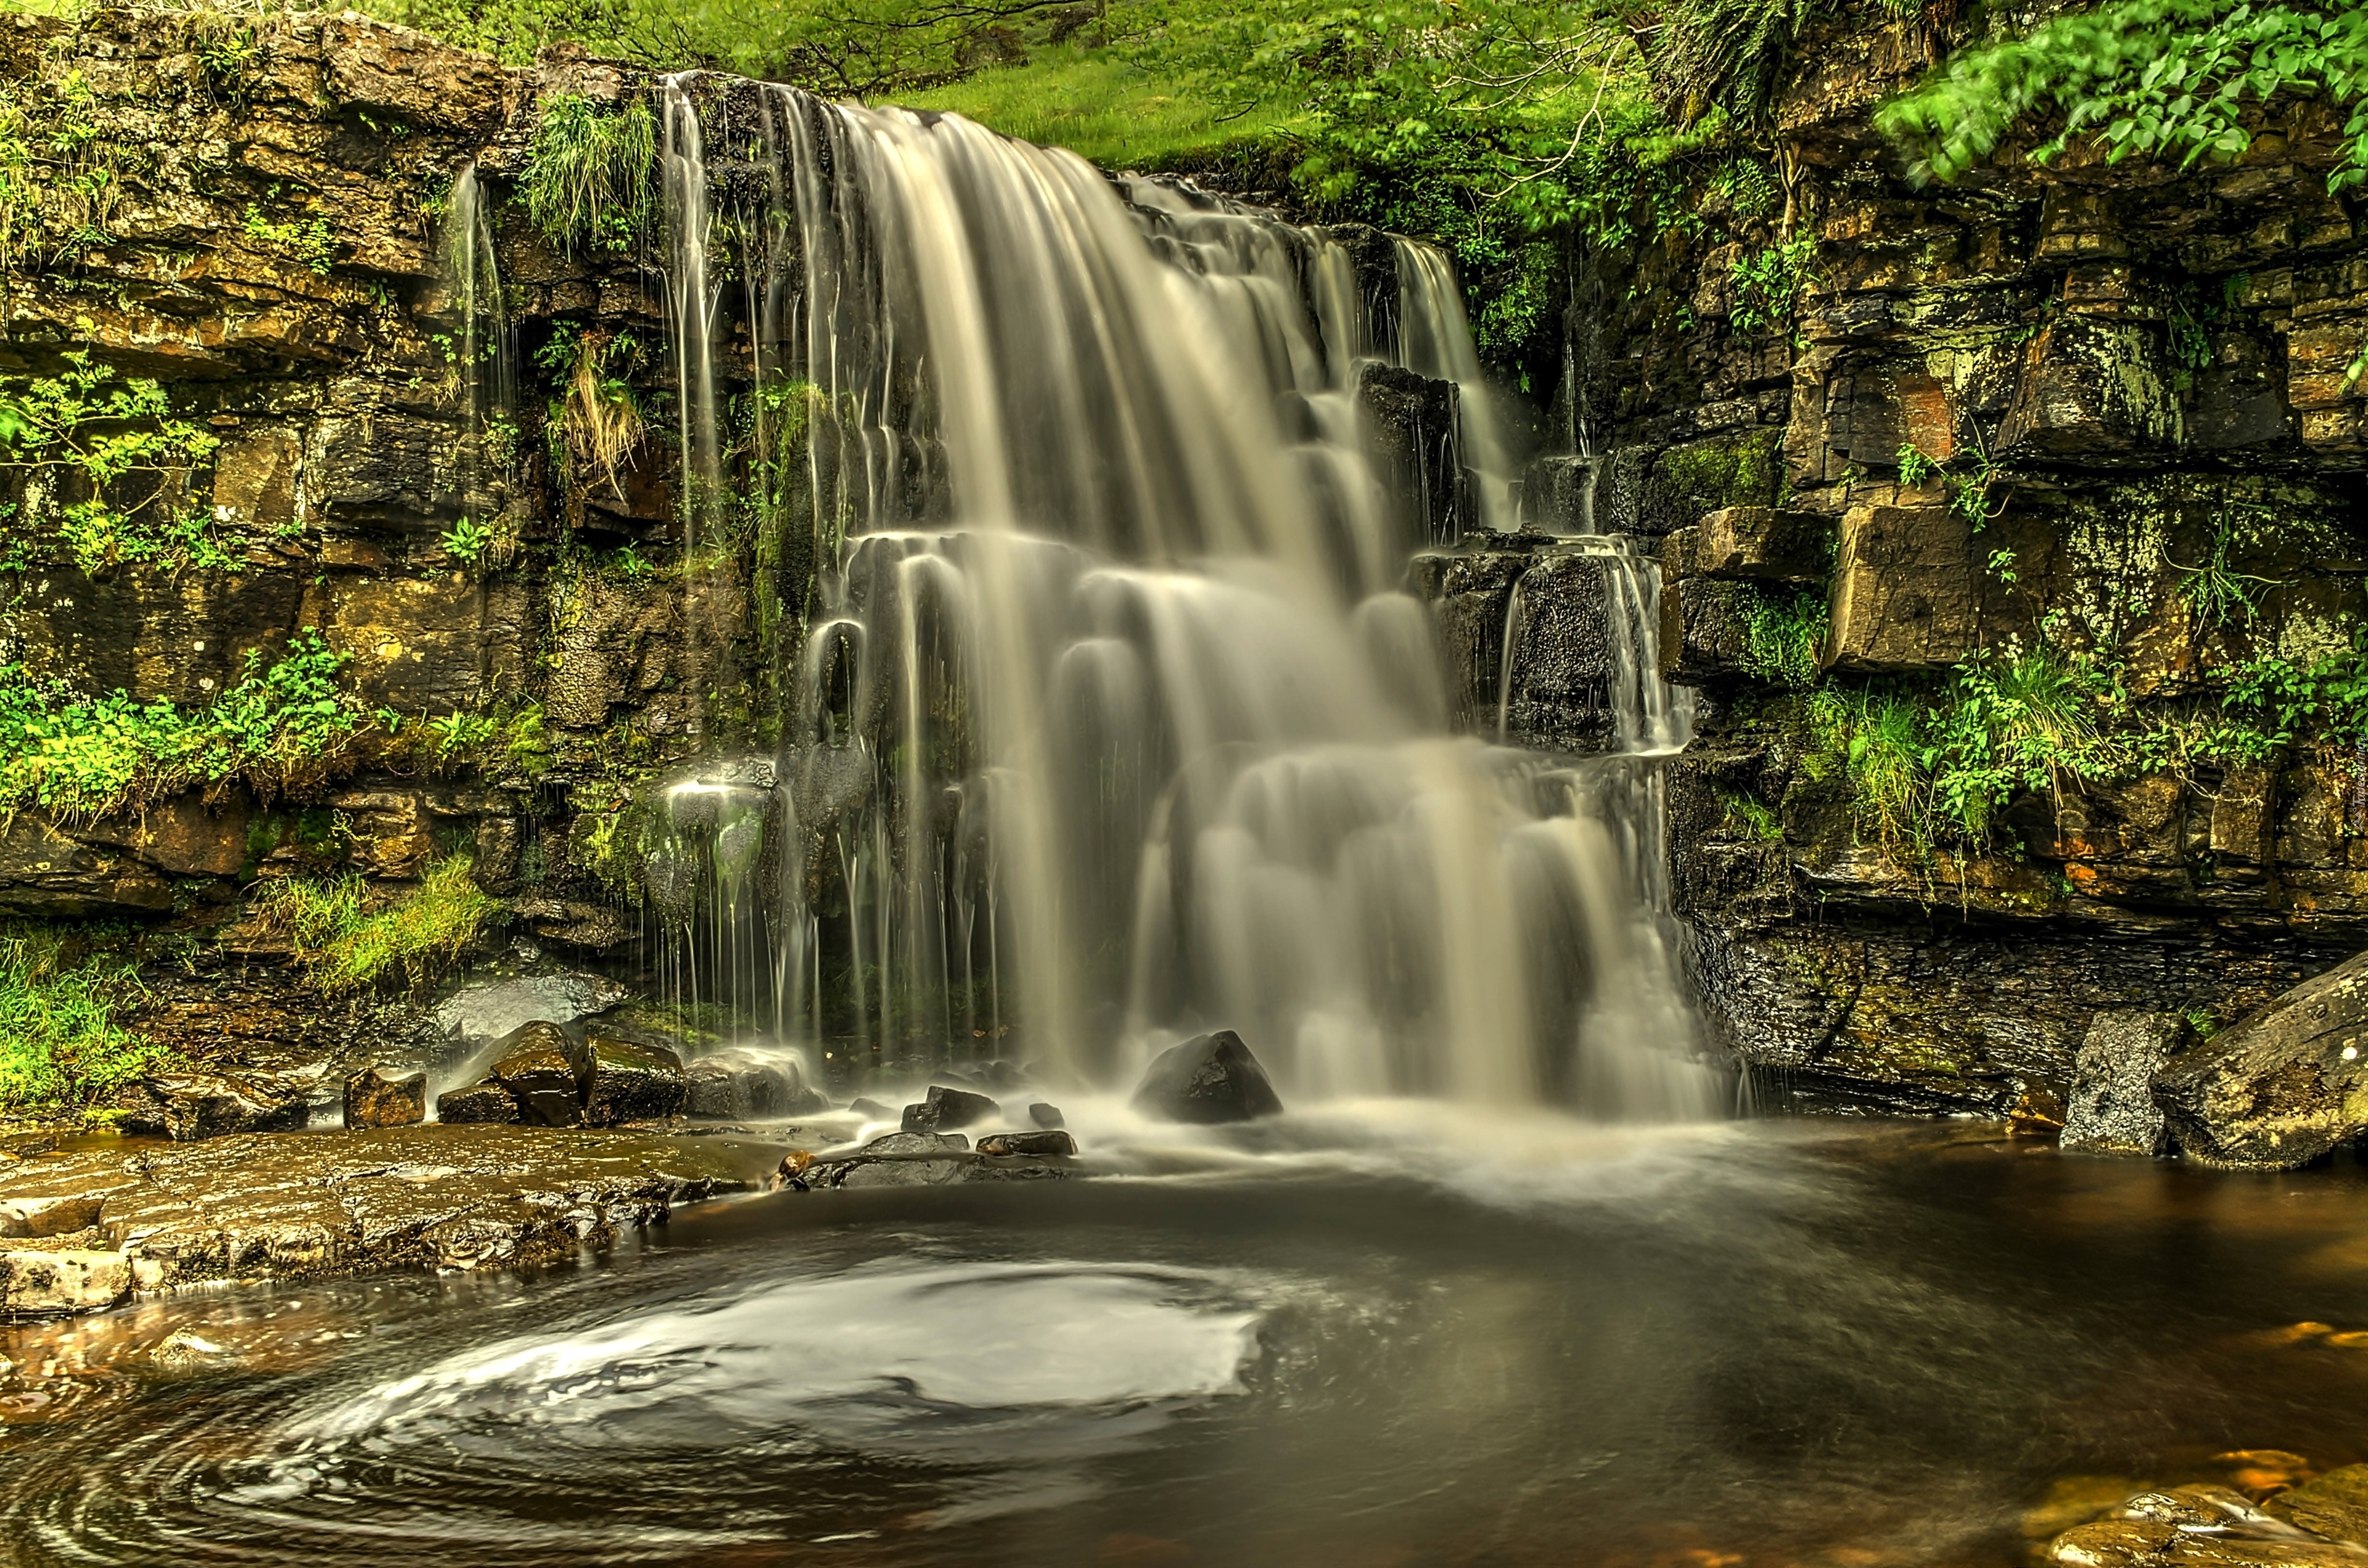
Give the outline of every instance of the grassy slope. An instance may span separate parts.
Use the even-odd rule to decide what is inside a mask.
[[[1026,65],[986,70],[946,87],[895,97],[909,108],[955,112],[1007,135],[1071,150],[1107,169],[1153,171],[1204,166],[1287,127],[1290,118],[1280,106],[1262,108],[1234,119],[1220,120],[1207,102],[1178,83],[1163,80],[1106,51],[1064,45],[1039,48]]]

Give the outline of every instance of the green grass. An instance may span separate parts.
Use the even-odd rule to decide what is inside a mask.
[[[471,858],[456,854],[431,866],[416,888],[372,912],[366,884],[358,873],[329,879],[293,878],[271,883],[256,893],[251,907],[267,926],[287,934],[294,958],[306,966],[313,984],[329,994],[352,994],[373,989],[399,973],[408,985],[419,985],[456,965],[500,906],[474,885]]]
[[[957,113],[1006,135],[1072,151],[1105,168],[1158,171],[1201,163],[1224,150],[1254,144],[1289,123],[1281,106],[1262,106],[1233,119],[1223,119],[1209,97],[1127,62],[1112,53],[1066,45],[1040,49],[1027,65],[991,69],[935,90],[896,95],[894,100],[908,107]]]
[[[572,255],[581,252],[631,253],[655,213],[655,120],[646,101],[637,97],[612,112],[578,95],[561,93],[543,98],[518,192],[531,222],[550,239]]]
[[[86,939],[65,928],[22,921],[0,926],[0,1112],[87,1109],[139,1077],[175,1060],[173,1051],[127,1028],[120,1019],[136,1006],[142,994],[135,965],[118,955],[89,951]]]

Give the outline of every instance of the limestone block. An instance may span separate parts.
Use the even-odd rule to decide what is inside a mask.
[[[1759,605],[1759,590],[1749,583],[1696,576],[1686,578],[1663,592],[1660,600],[1659,646],[1663,678],[1675,684],[1696,685],[1744,675],[1742,661],[1748,645],[1747,615]]]
[[[1592,555],[1556,555],[1540,561],[1520,577],[1507,625],[1509,644],[1495,699],[1508,736],[1534,746],[1577,751],[1601,750],[1614,741],[1613,686],[1619,676],[1609,619],[1638,600],[1644,586],[1641,568],[1627,562]],[[1623,578],[1627,592],[1611,580],[1615,574]],[[1487,733],[1486,713],[1480,727]]]
[[[0,831],[0,911],[65,919],[169,910],[174,903],[169,881],[128,851],[79,839],[28,811],[13,815]]]
[[[508,74],[492,58],[454,48],[423,34],[346,12],[323,26],[326,86],[337,103],[392,113],[416,127],[487,132],[500,126]]]
[[[455,572],[430,577],[338,576],[328,586],[324,634],[332,648],[352,657],[344,676],[370,705],[387,704],[407,710],[446,712],[475,705],[483,698],[487,651],[484,619],[484,596],[470,574]]]
[[[1998,455],[2024,459],[2066,458],[2092,462],[2150,454],[2179,444],[2184,432],[2180,404],[2159,369],[2157,335],[2151,327],[2065,314],[2049,323],[2027,347],[2022,376],[1998,436]]]
[[[252,431],[226,443],[216,455],[212,495],[213,513],[217,525],[270,530],[283,528],[295,521],[298,470],[302,449],[298,436],[288,430]]]
[[[132,1287],[131,1261],[121,1252],[74,1250],[0,1252],[0,1313],[14,1316],[55,1316],[105,1310],[128,1298]]]
[[[1833,585],[1832,625],[1827,661],[1831,667],[1863,673],[1952,666],[1975,646],[1979,627],[1979,584],[1966,520],[1945,506],[1859,506],[1844,512]]]
[[[211,702],[245,677],[248,650],[261,650],[267,665],[299,623],[304,579],[293,571],[174,572],[161,564],[121,565],[95,580],[68,566],[53,564],[28,574],[28,590],[14,607],[15,629],[37,674],[62,677],[82,691],[109,691],[120,687],[142,699],[160,698],[188,706]]]
[[[1827,547],[1833,527],[1831,519],[1819,515],[1785,508],[1738,506],[1711,511],[1691,533],[1694,536],[1688,570],[1703,576],[1754,579],[1792,584],[1822,582],[1827,570]],[[1664,551],[1665,581],[1670,556]]]

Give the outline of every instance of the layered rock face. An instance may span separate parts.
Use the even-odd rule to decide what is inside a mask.
[[[2354,210],[2327,194],[2341,121],[2313,104],[2271,105],[2241,161],[2189,174],[2075,152],[2042,169],[2013,147],[1952,186],[1922,186],[1873,129],[1873,110],[1963,41],[1918,24],[1861,17],[1804,40],[1782,97],[1766,247],[1597,259],[1589,299],[1632,302],[1572,317],[1575,407],[1600,447],[1592,508],[1599,526],[1661,540],[1663,669],[1700,692],[1696,742],[1672,771],[1672,868],[1700,992],[1721,1032],[1774,1095],[1913,1110],[1970,1110],[2060,1119],[2082,1044],[2102,1015],[2191,1016],[2208,1034],[2368,940],[2368,754],[2306,735],[2247,761],[2178,744],[2100,777],[2060,771],[2042,789],[2019,783],[1979,844],[1914,836],[1884,817],[1862,773],[1886,703],[1946,702],[1954,671],[2033,653],[2100,671],[2162,730],[2220,722],[2230,674],[2274,662],[2297,670],[2350,647],[2362,626],[2363,393],[2346,369],[2368,336],[2368,245]],[[1772,256],[1800,282],[1794,320],[1738,330]],[[1907,751],[1941,744],[1929,726]]]

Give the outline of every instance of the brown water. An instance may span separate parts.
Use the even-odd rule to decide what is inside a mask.
[[[1400,1108],[1262,1129],[1257,1144],[1133,1151],[1138,1178],[1049,1186],[783,1195],[681,1215],[662,1242],[535,1279],[407,1278],[223,1290],[5,1335],[16,1370],[0,1403],[0,1534],[14,1562],[930,1564],[2012,1563],[2027,1560],[2043,1503],[2246,1470],[2229,1449],[2296,1449],[2322,1466],[2368,1459],[2368,1346],[2339,1336],[2368,1326],[2368,1174],[2356,1165],[2258,1178],[2072,1157],[1967,1127],[1761,1123],[1702,1131],[1609,1135],[1537,1118],[1492,1132]]]

